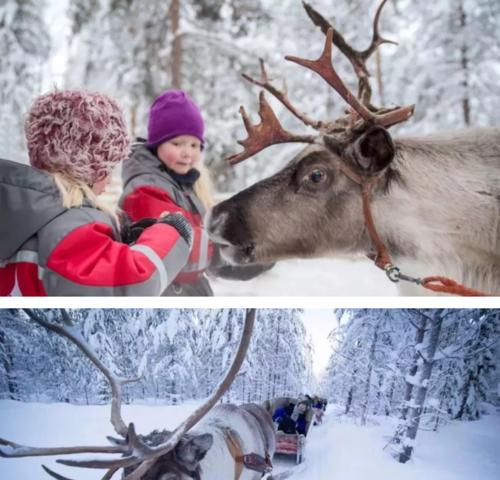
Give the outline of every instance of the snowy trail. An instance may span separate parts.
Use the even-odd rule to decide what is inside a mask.
[[[276,458],[275,474],[293,468],[293,474],[288,480],[497,480],[500,476],[500,416],[490,415],[476,422],[454,422],[442,428],[439,433],[421,431],[417,439],[416,453],[412,461],[405,465],[397,463],[383,448],[393,431],[391,421],[384,417],[378,418],[379,425],[370,424],[365,427],[353,424],[351,420],[340,416],[334,408],[329,408],[323,424],[312,429],[308,439],[305,462],[295,468],[293,460],[286,458]],[[109,422],[109,406],[79,406],[60,404],[23,403],[3,400],[0,404],[0,436],[18,442],[35,446],[58,446],[82,444],[105,444],[105,436],[114,433]],[[177,406],[143,405],[124,405],[123,410],[124,419],[135,421],[139,432],[147,432],[157,428],[173,428],[191,413],[199,403],[193,402]],[[101,472],[71,469],[55,463],[55,458],[0,459],[0,480],[39,479],[48,478],[41,469],[40,465],[45,464],[61,473],[80,480],[92,480],[101,478]]]
[[[378,480],[470,480],[474,479],[493,480],[500,478],[500,416],[488,416],[476,422],[455,422],[442,428],[438,433],[421,431],[417,439],[416,454],[410,463],[404,465],[397,462],[383,449],[393,432],[393,427],[388,419],[379,417],[380,425],[369,425],[361,427],[342,417],[331,409],[327,413],[323,425],[313,428],[307,445],[306,460],[303,465],[299,466],[290,480],[359,480],[363,479]]]

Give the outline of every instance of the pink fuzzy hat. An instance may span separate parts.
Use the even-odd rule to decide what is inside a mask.
[[[53,173],[62,173],[76,180],[92,185],[106,177],[114,166],[129,155],[130,143],[122,111],[115,101],[102,94],[84,91],[64,91],[42,95],[36,99],[27,116],[25,124],[25,130],[31,166]]]

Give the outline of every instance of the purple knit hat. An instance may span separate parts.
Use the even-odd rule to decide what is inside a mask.
[[[130,155],[130,143],[122,112],[117,103],[107,96],[97,93],[76,90],[50,93],[37,98],[30,109],[25,122],[25,132],[31,166],[53,173],[62,173],[76,180],[92,185],[106,177],[115,165]]]
[[[199,109],[190,97],[183,90],[167,90],[155,99],[150,109],[148,127],[148,136],[147,145],[150,147],[156,147],[168,140],[181,135],[191,135],[197,137],[203,145],[204,143],[204,123]]]

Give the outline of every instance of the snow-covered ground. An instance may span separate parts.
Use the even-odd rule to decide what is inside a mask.
[[[386,418],[378,418],[379,425],[370,424],[364,427],[358,426],[338,415],[333,408],[327,412],[323,425],[313,428],[308,439],[306,462],[296,468],[293,462],[285,458],[276,459],[277,472],[295,468],[290,480],[469,480],[475,479],[492,480],[500,479],[500,416],[488,415],[478,422],[454,422],[442,428],[438,433],[421,430],[417,439],[416,452],[412,460],[404,465],[397,463],[384,448],[393,431],[393,425]],[[39,446],[57,446],[91,444],[105,444],[104,436],[114,433],[108,419],[109,406],[75,406],[64,404],[31,404],[0,400],[0,436],[21,443]],[[124,418],[135,422],[139,432],[146,432],[159,427],[173,428],[187,416],[197,404],[188,403],[178,406],[135,405],[122,407]],[[84,480],[101,478],[100,472],[71,469],[57,464],[50,458],[0,459],[0,476],[2,480],[39,479],[47,478],[39,466],[43,463],[70,477]]]
[[[384,417],[377,417],[378,425],[369,425],[362,427],[330,411],[322,425],[313,429],[308,442],[307,459],[289,480],[471,480],[475,479],[488,480],[497,480],[500,476],[500,416],[488,416],[476,422],[454,422],[445,426],[438,432],[422,431],[418,433],[415,453],[411,461],[404,465],[396,462],[384,448],[394,433],[394,426],[390,420]]]
[[[117,436],[109,422],[110,406],[78,406],[60,403],[55,404],[27,403],[8,401],[0,401],[0,438],[6,438],[17,443],[33,446],[54,447],[82,445],[108,445],[106,435]],[[37,457],[39,458],[0,459],[0,480],[35,480],[49,478],[40,467],[43,464],[63,475],[81,480],[96,480],[102,478],[103,470],[96,471],[72,468],[57,464],[53,457]],[[199,403],[188,403],[178,406],[130,405],[122,405],[122,415],[126,422],[134,421],[138,433],[146,433],[155,429],[174,428],[192,412]],[[95,455],[81,455],[77,458],[95,458]]]
[[[384,273],[368,260],[351,261],[347,260],[335,260],[327,258],[322,259],[300,260],[288,260],[277,263],[272,269],[258,277],[249,281],[232,281],[220,279],[210,280],[216,296],[359,296],[393,296],[398,294],[395,284],[389,281]]]

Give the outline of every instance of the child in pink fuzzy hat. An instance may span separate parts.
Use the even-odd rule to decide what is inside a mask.
[[[48,172],[62,175],[92,187],[108,179],[113,168],[128,156],[130,144],[121,109],[113,99],[97,93],[76,91],[64,91],[41,96],[34,103],[26,118],[25,128],[30,164],[37,168]]]
[[[180,215],[168,215],[142,229],[130,246],[122,242],[116,216],[100,203],[98,196],[103,192],[111,177],[112,168],[129,155],[129,138],[121,109],[113,99],[98,93],[76,90],[51,93],[36,99],[26,118],[25,129],[30,163],[34,168],[0,159],[0,225],[7,227],[0,240],[0,295],[160,295],[185,263],[191,247],[192,233],[189,223]]]

